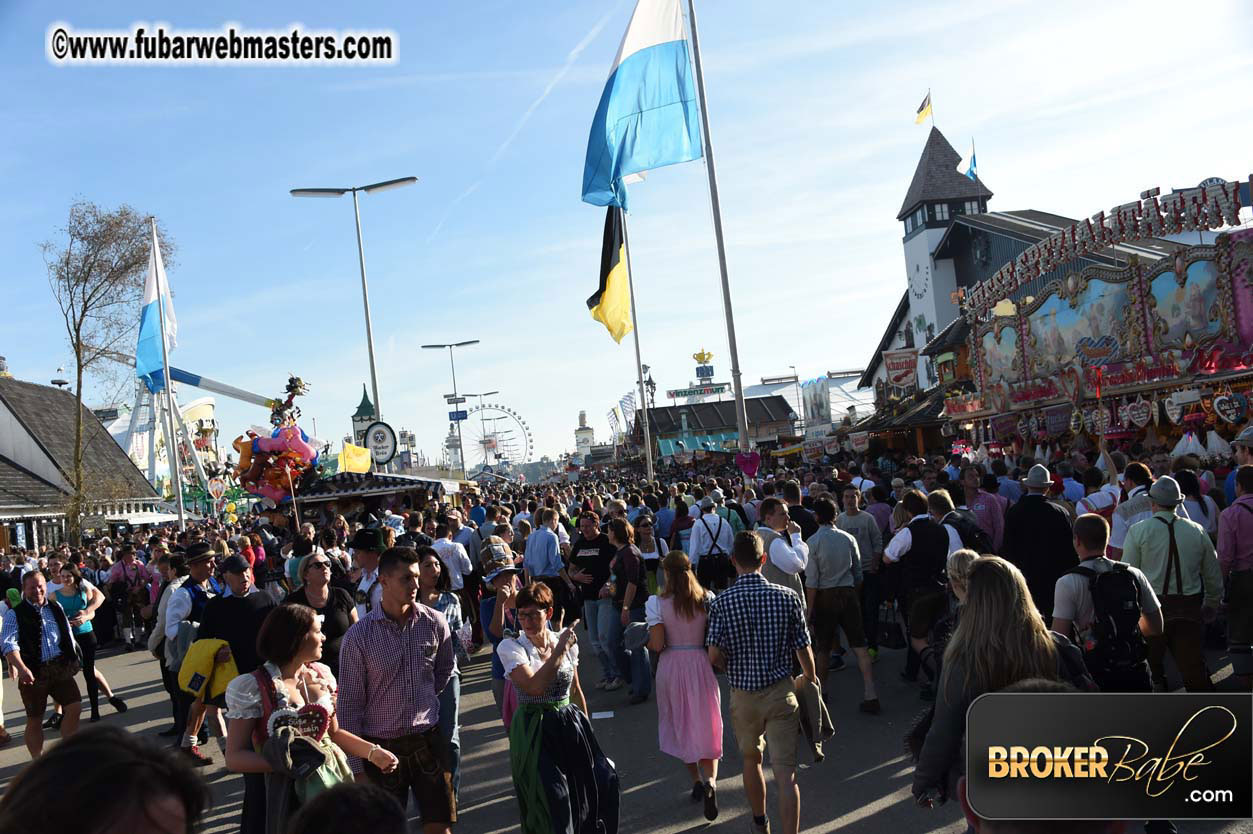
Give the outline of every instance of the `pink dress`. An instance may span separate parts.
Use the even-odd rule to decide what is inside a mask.
[[[705,649],[706,614],[700,609],[693,620],[678,617],[671,599],[651,597],[646,604],[646,618],[650,626],[659,622],[665,626],[666,648],[661,652],[656,678],[656,692],[659,720],[659,746],[661,751],[686,763],[693,763],[703,759],[719,759],[722,754],[723,725],[720,706],[720,692]]]

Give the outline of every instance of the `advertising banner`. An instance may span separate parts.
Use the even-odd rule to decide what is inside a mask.
[[[914,348],[889,351],[883,351],[882,356],[887,375],[887,381],[890,386],[911,389],[916,387],[918,350]]]

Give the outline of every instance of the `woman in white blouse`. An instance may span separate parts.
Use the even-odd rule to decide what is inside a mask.
[[[557,634],[547,627],[553,608],[553,593],[544,583],[532,583],[518,592],[516,608],[522,634],[502,641],[497,650],[506,675],[517,691],[518,707],[511,720],[509,732],[512,775],[521,811],[522,834],[561,834],[572,831],[618,831],[619,793],[617,772],[599,747],[586,712],[586,702],[577,675],[578,647],[574,629],[578,621]]]

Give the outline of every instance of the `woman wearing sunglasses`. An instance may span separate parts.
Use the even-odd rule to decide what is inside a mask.
[[[322,617],[321,630],[325,638],[322,660],[337,678],[341,640],[348,629],[358,618],[355,604],[351,596],[344,590],[331,585],[331,559],[319,549],[302,558],[297,568],[302,585],[284,598],[284,604],[306,605]]]

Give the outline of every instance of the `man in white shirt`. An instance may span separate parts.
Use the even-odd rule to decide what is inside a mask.
[[[762,540],[766,555],[761,572],[763,577],[772,582],[794,590],[803,601],[807,598],[798,574],[808,565],[809,548],[802,538],[800,525],[790,519],[788,505],[778,498],[766,498],[761,505],[761,524],[755,532]]]
[[[1111,521],[1111,530],[1108,548],[1110,558],[1120,561],[1127,533],[1137,522],[1151,518],[1153,514],[1152,504],[1147,492],[1153,483],[1153,477],[1147,466],[1139,462],[1129,463],[1124,472],[1125,483],[1128,488],[1127,499],[1115,508]],[[1188,515],[1181,503],[1174,512],[1177,516],[1187,519]]]
[[[730,561],[734,536],[732,525],[716,513],[716,504],[711,496],[705,496],[700,503],[701,514],[691,529],[688,555],[701,583],[709,588],[723,588],[730,579],[733,571]]]
[[[353,559],[360,572],[355,591],[355,598],[358,620],[363,619],[371,611],[379,607],[381,603],[382,586],[379,580],[378,564],[384,545],[382,531],[376,528],[363,528],[356,533],[350,543]]]
[[[1079,516],[1074,525],[1074,546],[1080,560],[1080,567],[1061,576],[1056,583],[1051,629],[1074,640],[1083,648],[1096,636],[1090,633],[1097,617],[1091,589],[1094,577],[1117,569],[1127,571],[1136,587],[1140,612],[1139,630],[1144,637],[1161,634],[1165,623],[1158,598],[1140,569],[1105,558],[1109,532],[1109,525],[1102,516],[1090,513]],[[1088,668],[1103,692],[1151,692],[1152,686],[1146,647],[1141,645],[1142,657],[1138,663],[1123,663],[1123,668],[1107,669],[1100,668],[1098,655],[1088,659]]]
[[[464,587],[464,577],[472,572],[473,566],[463,545],[453,541],[447,523],[437,524],[435,538],[432,545],[436,551],[449,575],[451,589],[455,592],[460,592]]]

